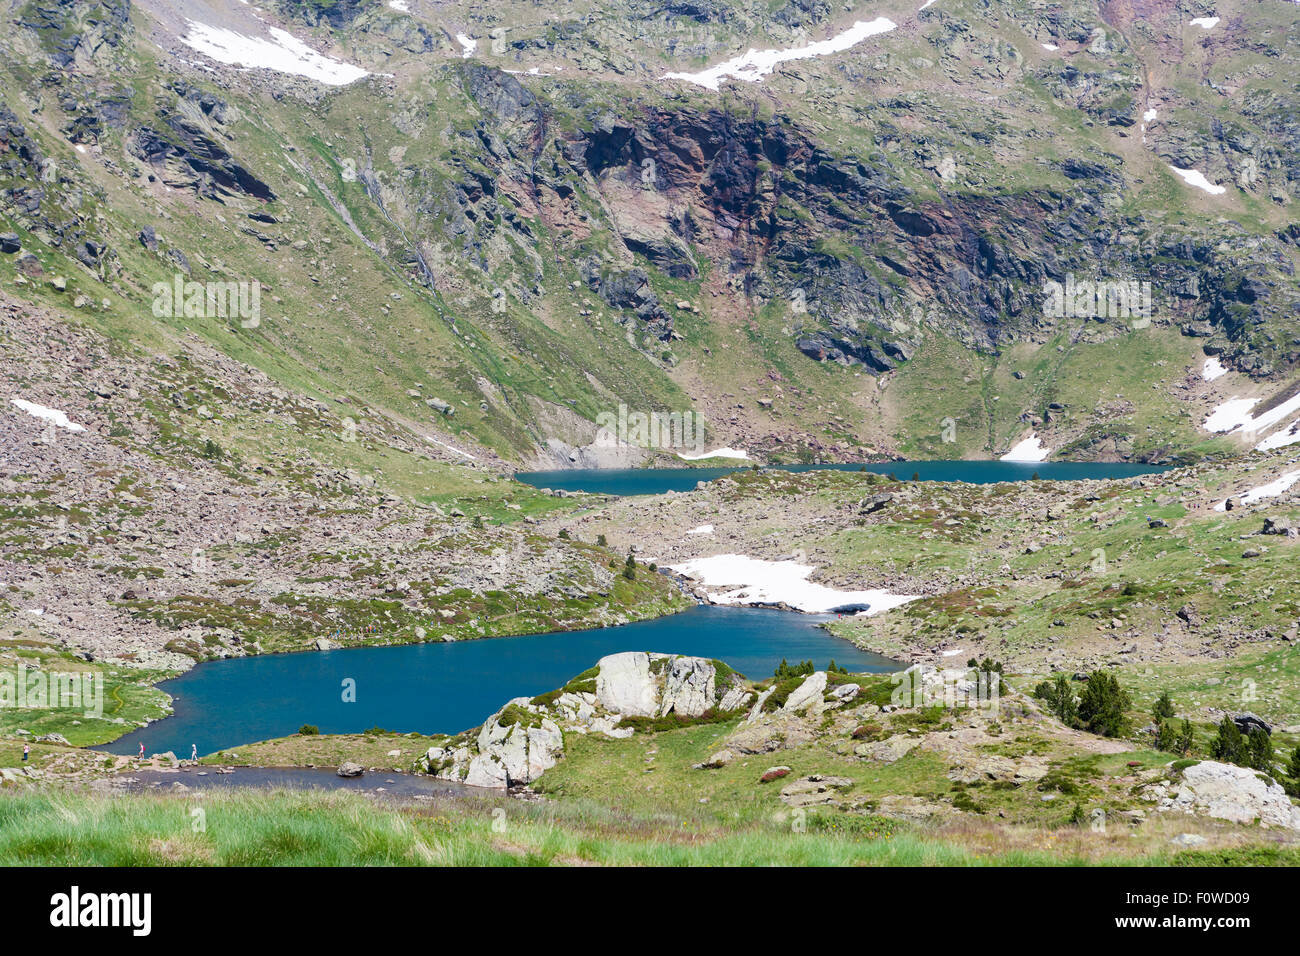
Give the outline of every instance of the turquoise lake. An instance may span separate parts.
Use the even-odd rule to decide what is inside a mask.
[[[887,672],[900,669],[898,663],[860,650],[816,626],[830,617],[764,609],[697,606],[680,614],[611,628],[468,641],[259,656],[201,663],[186,674],[158,685],[174,698],[174,714],[99,749],[121,754],[136,754],[142,741],[148,754],[170,751],[187,759],[194,744],[201,755],[295,732],[304,724],[315,724],[322,733],[354,733],[377,727],[400,732],[453,733],[478,725],[513,697],[537,695],[561,686],[608,654],[634,650],[670,652],[720,659],[754,680],[770,676],[783,657],[792,662],[810,659],[821,669],[832,659],[853,671]],[[356,702],[343,702],[343,682],[355,680]]]
[[[1045,480],[1085,480],[1127,478],[1165,471],[1166,467],[1128,463],[1060,462],[1026,463],[975,460],[971,461],[902,461],[860,464],[787,465],[770,467],[796,472],[816,470],[865,471],[880,474],[893,474],[902,479],[909,479],[916,473],[922,481],[958,481],[977,484],[1028,480],[1035,474]],[[584,469],[516,473],[515,479],[535,487],[625,496],[691,491],[699,481],[710,481],[745,468],[691,468],[582,470]]]

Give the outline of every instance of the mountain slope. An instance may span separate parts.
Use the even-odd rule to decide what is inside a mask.
[[[83,320],[150,347],[192,332],[286,386],[326,400],[338,397],[408,420],[473,456],[537,463],[584,461],[601,412],[692,409],[709,422],[708,446],[745,447],[774,459],[998,455],[1034,431],[1060,457],[1165,459],[1240,448],[1201,429],[1207,411],[1231,396],[1286,397],[1297,360],[1296,233],[1288,214],[1295,153],[1293,3],[1225,3],[1210,11],[1172,4],[983,5],[944,0],[917,11],[893,1],[839,15],[823,4],[573,5],[561,20],[532,5],[506,4],[486,15],[470,5],[280,2],[256,9],[240,3],[64,0],[56,4],[8,3],[1,213],[21,250],[0,257],[0,280],[23,296],[63,308],[80,299]],[[786,61],[767,74],[710,87],[663,75],[715,66],[751,46],[794,50],[880,16],[895,25],[835,54]],[[182,281],[258,283],[264,297],[256,326],[213,314],[158,315],[154,283],[173,283]],[[1051,314],[1045,282],[1149,282],[1151,315]],[[1198,373],[1208,353],[1231,371],[1209,383]],[[1185,183],[1170,167],[1198,172],[1219,195]],[[1221,20],[1208,30],[1190,20],[1214,12]]]

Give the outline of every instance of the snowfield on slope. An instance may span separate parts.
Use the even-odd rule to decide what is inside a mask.
[[[1215,196],[1226,192],[1226,187],[1210,183],[1203,173],[1195,169],[1184,169],[1170,165],[1169,168],[1189,185],[1200,189]]]
[[[729,78],[747,82],[756,82],[773,72],[777,65],[786,62],[829,55],[849,49],[866,39],[895,29],[898,25],[884,16],[871,21],[858,21],[849,29],[826,40],[814,42],[802,47],[780,50],[775,49],[757,50],[752,48],[742,55],[698,73],[671,72],[664,75],[662,79],[678,79],[717,91],[722,81]]]
[[[370,74],[365,69],[321,54],[288,32],[275,27],[269,28],[270,38],[246,36],[237,32],[188,20],[188,29],[181,42],[216,61],[246,68],[262,68],[285,74],[301,76],[332,86],[346,85]]]
[[[1300,469],[1283,474],[1273,481],[1249,490],[1243,494],[1230,497],[1237,499],[1239,504],[1244,505],[1252,504],[1258,501],[1279,496],[1289,490],[1300,478]],[[1216,511],[1226,511],[1227,499],[1214,506]]]
[[[1014,462],[1040,462],[1046,460],[1052,450],[1043,446],[1040,437],[1033,433],[1030,437],[1021,441],[1000,458],[1001,461]]]
[[[678,458],[689,461],[696,461],[714,458],[726,458],[750,460],[748,453],[742,450],[725,447],[716,450],[697,454],[678,453]]]
[[[734,554],[725,554],[691,560],[670,566],[671,570],[698,581],[705,589],[710,603],[725,605],[769,605],[781,603],[807,613],[829,613],[839,610],[863,612],[873,615],[917,599],[916,595],[899,595],[880,589],[841,591],[807,580],[816,568],[790,560],[770,561]]]
[[[1254,448],[1260,451],[1268,451],[1298,443],[1300,443],[1300,418],[1285,428],[1280,429],[1259,442]]]
[[[84,426],[71,422],[63,411],[45,406],[22,399],[14,398],[11,403],[22,410],[35,417],[49,422],[58,427],[75,432],[81,432],[86,430]]]
[[[1255,418],[1250,411],[1261,400],[1257,398],[1239,398],[1235,396],[1216,407],[1206,419],[1202,427],[1208,431],[1218,433],[1227,433],[1239,428],[1245,433],[1257,433],[1271,428],[1290,416],[1300,410],[1300,392]]]

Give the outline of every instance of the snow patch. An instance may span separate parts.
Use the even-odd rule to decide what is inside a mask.
[[[1184,169],[1170,165],[1169,168],[1189,185],[1203,190],[1214,195],[1219,195],[1226,192],[1226,187],[1210,183],[1203,173],[1195,169]]]
[[[1145,123],[1149,123],[1156,119],[1158,115],[1158,111],[1152,107],[1143,112],[1143,120]]]
[[[1271,428],[1300,409],[1300,393],[1256,417],[1250,414],[1251,409],[1259,402],[1259,398],[1249,398],[1243,399],[1234,397],[1216,407],[1206,420],[1203,426],[1205,430],[1218,433],[1229,432],[1239,427],[1245,432],[1258,432]]]
[[[13,398],[11,403],[31,415],[50,422],[56,426],[74,432],[81,432],[86,430],[84,426],[71,422],[63,411],[45,406],[22,399]]]
[[[285,74],[307,77],[327,85],[343,86],[370,74],[357,66],[322,55],[290,33],[274,27],[269,29],[270,38],[245,36],[234,31],[188,20],[188,31],[180,42],[219,62],[249,68],[262,68]]]
[[[1277,497],[1285,492],[1300,479],[1300,470],[1295,470],[1284,474],[1271,482],[1252,489],[1240,496],[1232,496],[1238,499],[1239,504],[1248,505],[1267,498]],[[1216,511],[1226,511],[1226,500],[1214,506]]]
[[[816,568],[792,560],[768,561],[735,554],[723,554],[689,561],[669,567],[674,571],[697,581],[704,587],[728,589],[707,593],[710,603],[725,605],[766,605],[782,603],[807,613],[828,613],[836,611],[858,610],[873,615],[914,600],[919,596],[897,595],[884,590],[840,591],[807,580]]]
[[[925,1],[918,11],[923,10],[927,8],[935,2],[935,0],[925,0]]]
[[[697,454],[678,453],[678,457],[683,460],[694,461],[715,458],[728,458],[750,460],[749,456],[746,451],[725,447],[716,450]]]
[[[1049,52],[1055,52],[1059,50],[1059,46],[1055,44],[1051,43],[1042,43],[1041,45],[1043,49]]]
[[[691,535],[701,535],[712,534],[714,530],[714,526],[711,524],[706,524],[687,531],[686,534]]]
[[[462,33],[457,33],[455,38],[462,48],[462,58],[469,58],[474,54],[477,44],[476,40]]]
[[[1051,450],[1043,446],[1040,439],[1035,433],[1020,442],[999,459],[1003,461],[1016,462],[1042,462],[1050,455]]]
[[[777,65],[785,62],[829,55],[849,49],[868,38],[894,29],[898,25],[884,16],[868,22],[858,21],[849,29],[827,40],[814,42],[802,47],[780,50],[773,49],[761,50],[749,49],[745,54],[698,73],[667,73],[662,78],[682,80],[716,91],[723,80],[729,78],[749,82],[756,82],[773,72]]]
[[[407,0],[388,0],[387,6],[396,11],[409,14],[410,10]]]
[[[1220,17],[1215,16],[1213,17],[1200,17],[1194,18],[1190,21],[1190,25],[1194,26],[1198,26],[1206,30],[1210,30],[1220,22]]]
[[[474,456],[464,451],[437,439],[426,435],[426,440],[465,457],[470,460],[477,460]]]
[[[1210,356],[1205,362],[1201,373],[1204,381],[1212,381],[1227,373],[1227,369],[1222,364],[1217,357]]]
[[[1300,418],[1288,426],[1273,433],[1258,443],[1254,449],[1261,451],[1268,451],[1298,443],[1300,443]]]

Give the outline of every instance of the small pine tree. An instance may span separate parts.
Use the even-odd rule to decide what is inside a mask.
[[[627,556],[623,571],[623,577],[630,581],[634,580],[636,575],[636,563],[633,555],[630,552]]]
[[[1167,691],[1164,691],[1156,702],[1153,707],[1152,714],[1157,724],[1165,720],[1174,716],[1175,711],[1173,703]]]
[[[601,547],[607,546],[607,542],[605,534],[600,534],[597,538],[596,544]]]
[[[1300,797],[1300,745],[1297,745],[1291,756],[1290,760],[1287,767],[1287,774],[1288,780],[1285,785],[1288,794],[1294,797]]]
[[[1078,716],[1075,698],[1068,679],[1064,674],[1058,674],[1053,681],[1043,681],[1035,688],[1034,695],[1045,703],[1049,711],[1063,723],[1069,726],[1076,725]]]
[[[1247,752],[1248,766],[1263,773],[1271,774],[1275,772],[1274,767],[1275,758],[1271,735],[1260,727],[1252,727],[1247,738]]]
[[[1131,708],[1131,699],[1114,675],[1101,671],[1096,671],[1089,676],[1078,702],[1078,716],[1084,727],[1090,732],[1107,737],[1122,736],[1128,729],[1127,711]]]
[[[1210,756],[1217,761],[1246,766],[1248,755],[1246,741],[1235,724],[1230,717],[1225,716],[1219,725],[1215,740],[1211,743]]]
[[[1156,724],[1155,738],[1154,742],[1157,749],[1163,751],[1173,753],[1177,753],[1178,731],[1171,720],[1161,720]]]
[[[1184,756],[1189,755],[1194,747],[1194,733],[1192,725],[1188,719],[1184,719],[1181,724],[1180,730],[1178,735],[1176,752]]]

